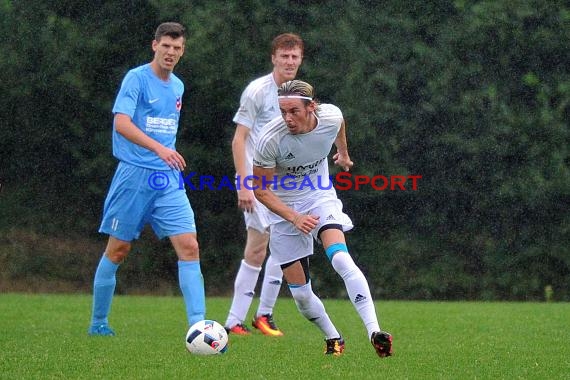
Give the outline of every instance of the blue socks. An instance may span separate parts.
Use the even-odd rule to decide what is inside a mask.
[[[201,320],[205,319],[205,295],[204,284],[199,261],[178,261],[178,266],[179,282],[186,307],[186,310],[189,326]],[[95,327],[103,325],[108,325],[108,318],[114,293],[116,282],[116,274],[119,264],[115,264],[103,255],[100,261],[95,274],[93,286],[93,304],[91,326]]]
[[[189,326],[190,326],[199,321],[205,319],[205,294],[203,278],[200,267],[200,261],[196,260],[197,261],[178,261],[179,284],[184,299]]]
[[[93,288],[93,304],[91,326],[108,325],[108,317],[115,288],[116,282],[116,272],[120,264],[115,264],[107,258],[107,256],[103,255],[100,261],[95,274]]]

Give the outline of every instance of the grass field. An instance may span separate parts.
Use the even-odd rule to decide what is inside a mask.
[[[291,298],[280,298],[276,308],[276,320],[286,335],[280,338],[268,338],[256,332],[250,337],[230,336],[230,348],[225,355],[202,357],[190,355],[183,346],[186,329],[182,298],[172,297],[116,296],[111,315],[111,324],[118,336],[110,338],[89,338],[86,333],[90,313],[91,297],[87,295],[44,295],[0,294],[0,378],[7,379],[327,379],[335,378],[366,379],[570,379],[570,303],[379,302],[377,310],[384,328],[393,334],[395,356],[380,360],[368,342],[364,328],[350,302],[342,300],[324,300],[327,310],[346,340],[345,355],[338,357],[323,356],[323,339],[318,329],[300,316]],[[230,303],[229,298],[207,298],[208,318],[224,322]]]

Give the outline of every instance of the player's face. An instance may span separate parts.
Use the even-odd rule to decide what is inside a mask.
[[[310,102],[307,106],[304,100],[292,98],[290,99],[284,98],[279,100],[280,108],[282,116],[291,134],[300,134],[309,132],[316,126],[316,120],[312,115],[315,109],[315,102]]]
[[[164,36],[158,41],[154,40],[152,44],[153,51],[155,52],[154,60],[161,70],[172,72],[176,64],[177,64],[184,52],[184,38],[182,37],[175,39],[169,36]]]
[[[283,49],[281,48],[276,50],[275,54],[272,55],[272,62],[274,67],[273,71],[276,83],[279,85],[287,81],[295,79],[298,70],[302,62],[302,52],[300,48],[296,47],[291,49]]]

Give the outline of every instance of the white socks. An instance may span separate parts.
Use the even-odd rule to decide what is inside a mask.
[[[255,317],[267,314],[273,314],[273,310],[281,288],[283,273],[280,265],[273,260],[272,255],[269,256],[265,265],[265,272],[262,284],[260,296],[260,303]]]
[[[257,283],[261,267],[257,268],[247,264],[244,259],[242,261],[236,277],[234,285],[234,294],[231,306],[225,327],[231,328],[237,324],[243,324],[252,301],[255,294],[255,287]]]
[[[311,281],[302,286],[290,286],[290,290],[294,299],[298,309],[305,318],[317,325],[325,335],[326,339],[338,338],[341,336],[327,314],[323,304],[319,298],[312,292]]]
[[[361,318],[367,330],[369,339],[374,331],[380,331],[379,323],[376,315],[375,308],[371,295],[368,283],[361,270],[357,267],[352,258],[347,252],[340,251],[335,253],[331,261],[333,267],[338,274],[342,277],[350,299]]]

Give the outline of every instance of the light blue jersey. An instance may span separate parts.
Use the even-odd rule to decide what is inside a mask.
[[[130,241],[138,238],[145,224],[150,223],[159,238],[185,233],[195,233],[196,229],[192,210],[184,188],[178,186],[179,171],[170,168],[159,156],[153,152],[128,140],[117,132],[114,125],[113,132],[113,154],[120,161],[106,198],[102,221],[99,231],[125,241]],[[130,70],[124,78],[113,108],[113,113],[121,113],[130,116],[135,125],[147,135],[167,147],[174,150],[184,87],[180,79],[171,73],[167,82],[158,78],[149,63]],[[159,187],[154,186],[152,180],[158,175],[161,182],[169,186]]]
[[[163,145],[171,149],[175,149],[176,137],[180,116],[184,86],[181,80],[172,73],[168,82],[163,81],[157,77],[149,64],[145,64],[129,71],[124,78],[113,108],[113,114],[120,113],[130,116],[135,125],[146,134]],[[145,148],[131,142],[117,132],[114,125],[113,132],[113,154],[120,161],[144,168],[160,170],[169,170],[168,165],[153,152]]]

